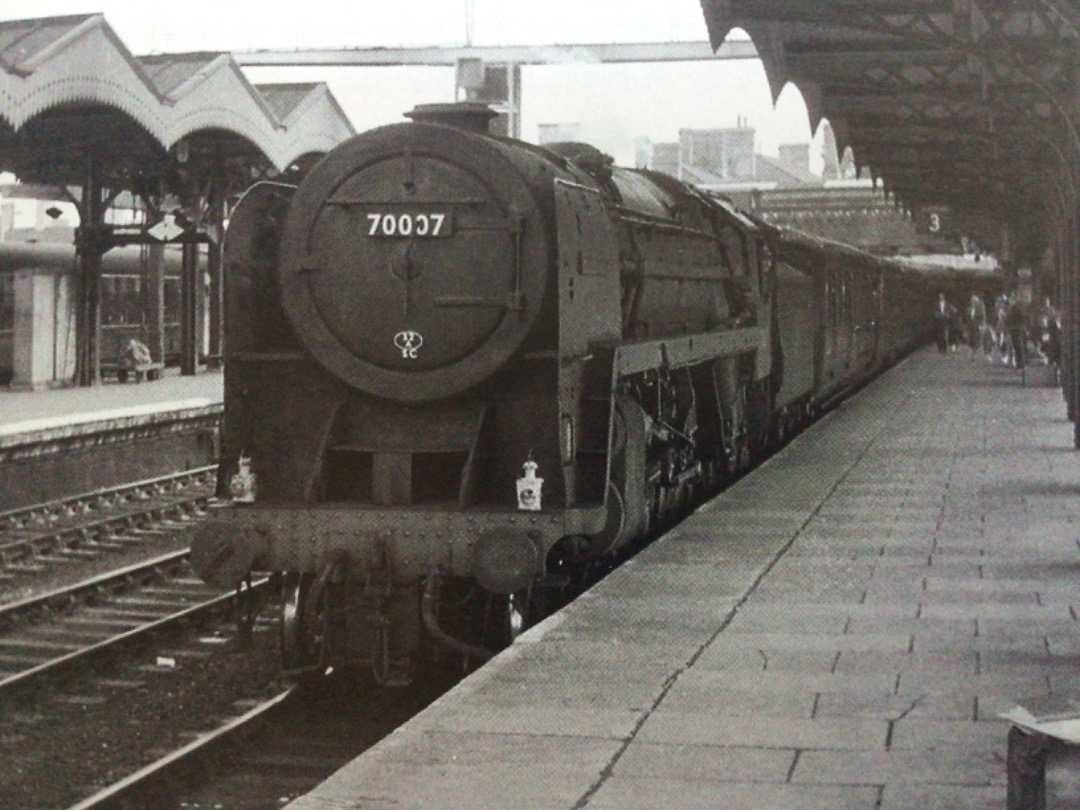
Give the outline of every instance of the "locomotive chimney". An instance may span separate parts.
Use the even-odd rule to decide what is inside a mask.
[[[412,111],[405,113],[406,117],[417,122],[436,123],[485,134],[489,133],[490,121],[499,115],[486,104],[480,102],[462,101],[464,102],[419,104]]]

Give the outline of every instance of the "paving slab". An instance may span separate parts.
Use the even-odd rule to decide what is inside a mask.
[[[596,793],[587,797],[583,806],[593,810],[656,810],[660,808],[679,808],[683,810],[759,810],[763,808],[783,808],[787,810],[878,810],[881,791],[878,787],[801,785],[737,781],[670,779],[650,777],[611,775]]]
[[[507,651],[291,808],[567,808],[597,810],[673,809],[1005,808],[1005,723],[997,715],[1028,696],[1080,691],[1080,484],[1080,464],[1059,390],[1023,387],[1017,371],[925,350],[883,376],[565,610],[527,632]],[[1050,797],[1064,806],[1080,797],[1080,752],[1050,768]]]

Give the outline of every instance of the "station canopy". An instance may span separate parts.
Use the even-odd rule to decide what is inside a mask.
[[[255,86],[247,81],[234,58],[228,53],[192,53],[136,57],[127,49],[100,13],[0,23],[0,171],[11,171],[24,182],[80,187],[92,168],[99,186],[123,191],[160,191],[165,186],[213,181],[243,188],[259,176],[283,172],[325,152],[354,133],[350,123],[325,84]]]
[[[856,161],[911,209],[947,206],[984,248],[1030,261],[1051,237],[1046,222],[1073,208],[1075,167],[1080,157],[1077,123],[1080,119],[1077,79],[1080,53],[1080,5],[1074,0],[701,0],[712,46],[718,48],[734,27],[751,35],[763,62],[775,98],[790,81],[803,93],[814,129],[823,117],[829,119],[841,149],[851,145]]]

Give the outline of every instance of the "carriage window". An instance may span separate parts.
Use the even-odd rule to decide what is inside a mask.
[[[125,275],[103,275],[102,280],[102,299],[110,302],[103,319],[103,325],[137,325],[142,323],[143,318],[142,314],[143,306],[141,280],[137,277]]]
[[[180,321],[181,293],[179,276],[169,276],[165,278],[164,291],[164,303],[165,321],[166,325],[178,325]]]

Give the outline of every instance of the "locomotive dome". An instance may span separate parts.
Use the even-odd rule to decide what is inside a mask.
[[[386,126],[353,139],[335,149],[299,184],[283,232],[279,282],[285,312],[301,341],[322,365],[357,389],[388,399],[412,401],[435,399],[457,394],[488,378],[521,347],[539,316],[551,260],[536,190],[521,173],[521,162],[536,158],[476,132],[493,114],[485,105],[423,105],[411,114],[416,122]]]

